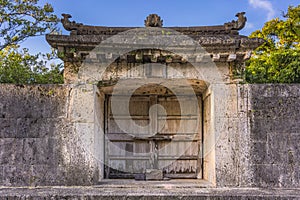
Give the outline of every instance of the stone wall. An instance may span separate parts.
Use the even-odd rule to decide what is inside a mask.
[[[74,133],[74,125],[69,114],[69,109],[70,95],[72,88],[68,86],[43,86],[3,85],[0,85],[0,185],[6,186],[25,186],[48,185],[89,185],[94,182],[97,170],[96,170],[92,160],[88,158],[84,149],[81,148],[81,142]]]
[[[91,185],[97,183],[103,172],[101,161],[103,157],[103,113],[104,97],[95,85],[26,86],[6,85],[0,85],[0,185],[6,186],[67,185]],[[209,88],[204,97],[204,101],[208,114],[205,114],[204,130],[214,130],[213,135],[204,135],[204,148],[215,137],[216,139],[213,149],[207,149],[206,156],[204,160],[204,176],[217,187],[278,187],[291,188],[300,187],[299,159],[300,155],[299,145],[300,139],[300,102],[300,85],[240,85],[230,84],[225,86],[229,91],[225,112],[219,112],[224,107],[221,103],[223,89]]]
[[[215,123],[216,133],[219,133],[219,137],[216,137],[216,145],[215,149],[216,159],[215,163],[216,167],[216,183],[217,187],[269,187],[300,188],[300,167],[299,163],[300,153],[300,84],[289,85],[285,84],[236,85],[232,84],[227,88],[230,88],[231,94],[228,112],[225,117],[227,121],[222,127],[219,123]]]
[[[250,105],[249,109],[251,133],[250,134],[251,144],[251,167],[254,173],[253,180],[253,185],[263,187],[300,187],[300,103],[300,84],[290,85],[277,85],[250,85]]]

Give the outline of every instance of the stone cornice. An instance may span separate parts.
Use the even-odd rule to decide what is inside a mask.
[[[238,36],[220,35],[218,36],[197,36],[192,38],[201,45],[206,51],[212,55],[222,55],[223,57],[227,57],[231,54],[236,54],[240,55],[239,58],[249,59],[251,51],[261,45],[265,41],[257,38],[250,38],[243,36]],[[81,57],[80,53],[81,54],[87,54],[100,44],[102,42],[111,37],[110,36],[104,35],[73,35],[69,36],[65,35],[47,35],[46,38],[49,44],[54,48],[63,53],[67,56],[74,54],[74,51],[76,51],[78,55],[77,56]],[[119,44],[119,48],[130,49],[139,49],[139,46],[143,47],[143,45]],[[183,52],[189,52],[189,50],[189,46],[182,46]],[[214,60],[219,62],[219,58]],[[195,46],[191,46],[192,50]],[[173,48],[178,48],[177,46]],[[219,56],[214,56],[216,58]]]
[[[252,51],[259,46],[264,43],[264,40],[256,38],[250,38],[238,34],[238,30],[242,29],[245,25],[247,18],[243,15],[246,13],[242,12],[237,14],[238,20],[234,20],[223,25],[213,26],[183,27],[175,27],[161,28],[162,24],[162,21],[158,15],[154,14],[149,15],[145,21],[146,28],[124,27],[114,27],[94,26],[84,25],[80,23],[70,21],[71,15],[67,14],[63,14],[62,22],[66,30],[71,31],[69,35],[47,35],[46,39],[53,48],[58,49],[59,53],[64,56],[61,58],[65,60],[81,60],[96,47],[109,39],[123,34],[130,38],[137,38],[144,35],[151,36],[154,38],[162,38],[160,41],[164,41],[162,37],[176,37],[179,35],[184,35],[196,42],[208,52],[215,62],[232,61],[234,60],[242,62],[250,57]],[[143,49],[143,47],[148,46],[151,48],[148,44],[144,45],[139,42],[123,43],[118,39],[110,45],[118,45],[118,48],[129,49]],[[173,48],[180,48],[183,53],[189,52],[189,48],[194,48],[194,46],[189,47],[189,46],[180,41],[184,45],[182,46],[176,44]],[[106,48],[110,48],[108,43]]]

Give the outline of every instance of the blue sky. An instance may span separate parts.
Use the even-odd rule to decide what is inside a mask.
[[[112,26],[123,26],[144,27],[144,20],[148,14],[155,13],[159,14],[164,21],[164,26],[190,26],[213,25],[219,25],[234,19],[237,12],[245,11],[248,21],[246,27],[239,33],[243,35],[248,35],[257,29],[261,29],[265,22],[274,17],[280,17],[283,11],[286,11],[289,5],[296,5],[300,4],[299,0],[212,0],[206,1],[200,0],[84,0],[40,0],[42,4],[47,2],[53,5],[56,14],[60,17],[62,13],[67,13],[73,16],[72,20],[82,23],[91,25]],[[45,36],[29,39],[22,44],[23,47],[29,48],[32,53],[49,51],[50,47],[45,40]],[[69,34],[62,27],[63,34]]]

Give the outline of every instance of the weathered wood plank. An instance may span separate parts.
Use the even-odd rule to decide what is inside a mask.
[[[140,133],[144,135],[146,134],[144,132],[143,134],[142,128],[139,130],[132,127],[131,126],[127,127],[127,130],[122,130],[115,121],[110,119],[109,121],[108,119],[108,128],[107,133],[122,133],[135,135],[139,135]],[[149,120],[133,120],[136,125],[141,126],[141,127],[148,126],[149,122]],[[121,124],[126,124],[130,125],[130,120],[122,120]],[[129,133],[126,132],[129,131]]]
[[[178,141],[180,142],[161,142],[158,144],[159,154],[160,152],[160,157],[165,156],[171,156],[175,157],[184,156],[196,156],[198,157],[199,150],[197,141],[193,142],[182,142]]]
[[[175,120],[171,119],[169,120],[158,120],[159,133],[171,134],[184,133],[197,133],[198,131],[198,121],[197,119],[185,120],[179,119],[181,120]]]
[[[202,158],[201,160],[202,148],[201,144],[202,138],[201,112],[202,108],[202,101],[192,101],[194,97],[182,96],[178,98],[174,96],[163,97],[154,95],[149,96],[132,96],[129,105],[125,105],[124,100],[124,96],[120,96],[118,100],[118,111],[113,117],[110,108],[110,98],[107,102],[106,121],[106,140],[111,142],[106,143],[107,152],[106,159],[112,168],[106,166],[106,177],[125,178],[134,178],[134,174],[140,173],[144,173],[146,169],[163,169],[166,177],[173,178],[196,178],[201,176],[202,168]],[[132,120],[137,124],[141,126],[148,126],[151,117],[149,133],[157,133],[157,135],[147,138],[144,134],[143,138],[138,137],[138,130],[129,127],[130,133],[124,133],[117,125],[115,120],[123,120],[126,124],[126,121]],[[149,117],[149,108],[157,103],[163,105],[168,115],[164,115],[158,110],[154,110]],[[126,106],[129,107],[131,117],[126,114]]]
[[[110,159],[111,161],[120,160],[149,160],[149,156],[150,154],[146,156],[140,156],[142,155],[136,156],[130,156],[124,155],[126,156],[120,156],[110,155]]]
[[[198,118],[198,116],[196,115],[180,115],[182,116],[178,115],[179,116],[173,115],[169,116],[161,115],[157,117],[159,118],[157,119],[162,120],[197,120]]]
[[[197,160],[160,160],[159,163],[159,168],[163,168],[164,173],[169,174],[174,174],[183,173],[181,174],[188,173],[192,173],[196,175],[194,176],[197,176],[196,172],[197,168]]]
[[[180,156],[164,156],[160,155],[159,157],[159,161],[170,160],[198,160],[198,156],[184,156],[186,155],[182,156],[178,157]]]
[[[106,134],[106,138],[110,141],[113,142],[118,142],[116,141],[123,142],[133,142],[134,138],[135,137],[124,133],[109,133],[111,134]]]

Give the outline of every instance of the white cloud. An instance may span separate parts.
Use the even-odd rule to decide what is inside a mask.
[[[258,8],[263,9],[267,11],[267,18],[268,20],[272,19],[275,15],[275,11],[271,2],[267,0],[248,0],[249,4],[254,8]]]
[[[247,21],[245,29],[254,29],[255,27],[256,26],[252,23],[248,22]]]

